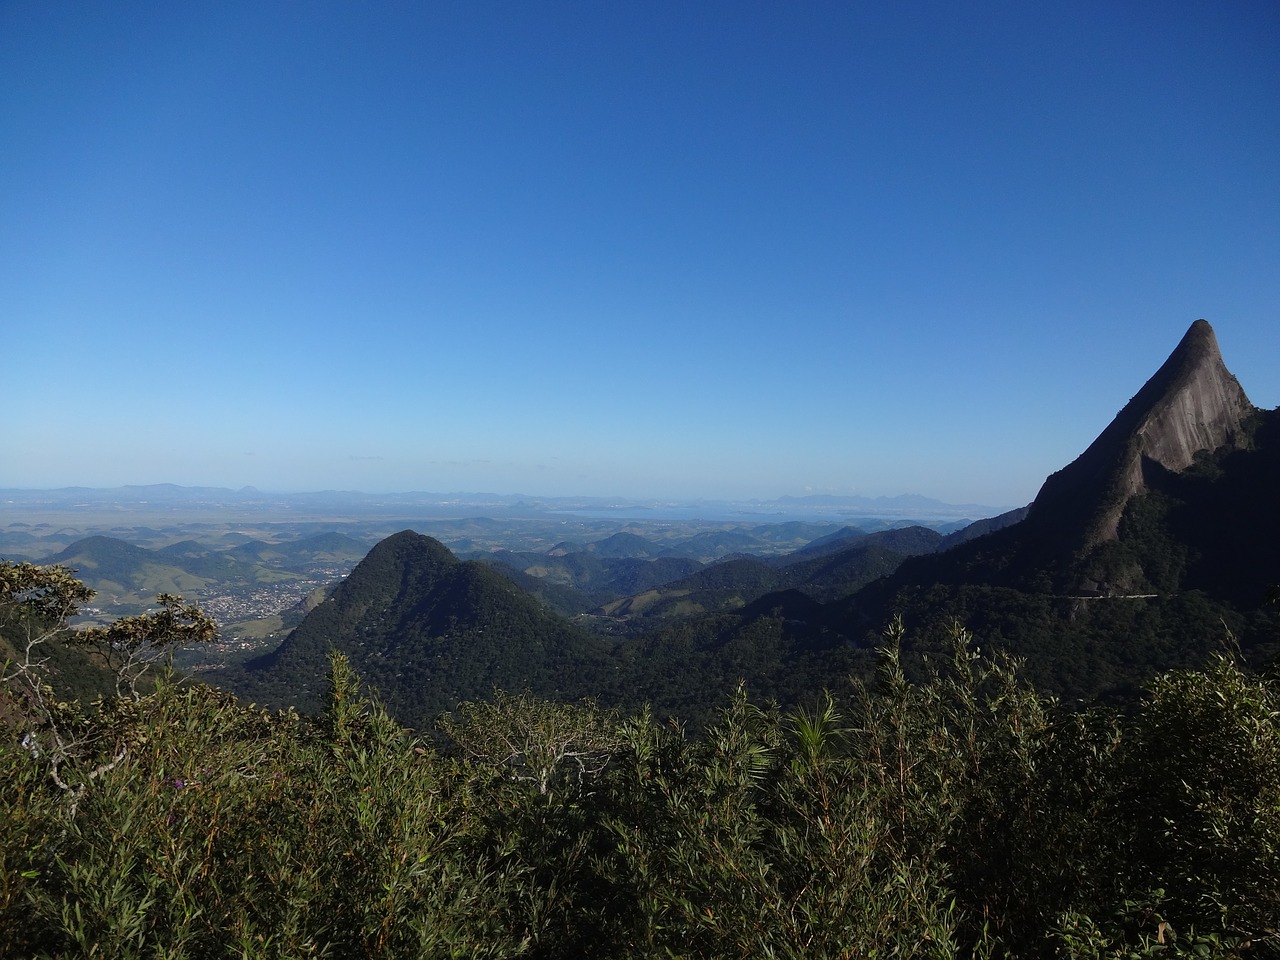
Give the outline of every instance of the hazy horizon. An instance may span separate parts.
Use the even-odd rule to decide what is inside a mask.
[[[151,481],[268,490],[516,490],[530,496],[757,499],[814,494],[893,496],[909,492],[951,503],[1023,505],[1103,430],[1201,316],[1214,324],[1226,363],[1258,407],[1280,405],[1280,96],[1280,7],[1258,0],[1221,7],[1186,3],[974,4],[615,4],[450,2],[368,6],[232,2],[204,5],[9,2],[0,6],[0,180],[0,316],[5,320],[9,403],[0,488],[110,487]]]
[[[705,505],[717,505],[730,508],[757,505],[763,508],[791,505],[801,512],[806,504],[815,509],[855,504],[907,507],[914,504],[922,508],[975,508],[989,515],[1025,505],[1007,505],[944,501],[911,492],[888,495],[830,494],[814,493],[767,498],[675,497],[633,497],[574,494],[535,494],[519,491],[471,491],[314,489],[307,490],[265,489],[251,485],[235,488],[204,484],[185,485],[160,481],[155,483],[129,484],[107,487],[79,485],[60,487],[0,487],[0,492],[25,494],[96,493],[111,496],[127,491],[141,493],[172,490],[178,491],[173,502],[181,502],[207,492],[225,493],[237,496],[288,499],[347,498],[386,498],[391,501],[413,498],[438,498],[429,502],[467,506],[482,506],[492,502],[507,505],[524,500],[551,504],[553,510],[570,510],[575,503],[585,509],[602,510],[611,515],[609,504],[623,510],[632,507],[639,509],[668,507],[679,510]]]

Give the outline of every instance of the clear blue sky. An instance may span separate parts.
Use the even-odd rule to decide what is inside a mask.
[[[1280,405],[1280,5],[1261,2],[938,3],[562,2],[5,2],[0,5],[0,308],[5,404],[0,486],[31,487],[163,482],[286,490],[353,489],[687,497],[918,493],[954,502],[1019,505],[1095,437],[1201,316],[1213,323],[1227,363],[1258,406]]]

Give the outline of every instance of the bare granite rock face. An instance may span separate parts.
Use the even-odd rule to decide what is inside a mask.
[[[1046,480],[1030,509],[1030,517],[1051,512],[1076,516],[1084,535],[1082,547],[1116,538],[1119,520],[1128,499],[1146,489],[1146,471],[1157,468],[1179,473],[1191,465],[1197,453],[1235,444],[1242,438],[1242,423],[1255,409],[1234,376],[1225,367],[1213,329],[1206,320],[1195,321],[1168,359],[1081,456]]]
[[[1200,320],[1202,334],[1193,327],[1193,333],[1203,337],[1204,357],[1178,371],[1178,379],[1152,408],[1138,431],[1142,456],[1178,473],[1190,466],[1197,451],[1212,451],[1237,441],[1242,420],[1254,409],[1234,376],[1228,372],[1221,358],[1213,332],[1207,323]]]

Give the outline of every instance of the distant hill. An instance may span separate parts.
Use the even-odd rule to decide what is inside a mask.
[[[347,535],[335,532],[327,532],[290,540],[270,543],[259,540],[250,540],[226,551],[228,555],[258,563],[291,567],[304,567],[309,564],[357,561],[367,554],[370,545]]]
[[[602,605],[595,611],[598,615],[615,618],[667,618],[738,609],[751,600],[779,588],[786,578],[779,571],[761,560],[753,558],[735,558],[714,564],[682,578],[635,592]]]
[[[662,555],[665,551],[662,547],[639,535],[626,532],[619,532],[599,541],[587,545],[586,551],[606,558],[637,558],[648,559]]]
[[[823,602],[845,596],[866,584],[895,570],[909,555],[932,552],[944,538],[935,531],[918,526],[866,534],[858,532],[834,538],[824,537],[819,544],[780,558],[737,557],[726,559],[686,576],[604,604],[596,611],[599,615],[617,618],[667,619],[705,613],[719,613],[742,610],[770,593],[793,590]]]
[[[1000,508],[972,504],[954,505],[914,495],[891,497],[828,496],[786,497],[774,500],[632,500],[592,497],[536,497],[520,494],[414,492],[371,494],[354,491],[264,492],[251,488],[233,489],[158,484],[112,488],[0,489],[0,501],[10,502],[28,511],[56,511],[83,517],[86,511],[106,513],[116,518],[132,515],[152,515],[166,523],[179,513],[192,517],[233,512],[244,516],[300,518],[304,517],[395,518],[418,525],[442,518],[474,519],[496,526],[513,518],[545,517],[573,515],[658,520],[749,521],[754,518],[822,525],[857,517],[859,525],[916,522],[932,526],[1000,513]]]
[[[208,584],[209,579],[187,569],[187,559],[141,548],[119,539],[103,536],[92,536],[76,542],[54,555],[44,559],[42,563],[66,565],[77,571],[80,579],[104,596],[125,600],[132,599],[142,603],[148,602],[161,592],[191,596],[197,594]]]
[[[890,575],[911,557],[932,552],[937,542],[935,538],[913,538],[892,536],[881,539],[876,534],[864,538],[851,547],[832,553],[809,557],[788,567],[792,585],[816,599],[830,601],[846,596],[867,585]]]
[[[931,528],[918,525],[910,525],[871,532],[854,527],[847,526],[825,536],[818,538],[776,562],[790,564],[818,556],[833,554],[860,544],[876,544],[889,550],[906,555],[914,555],[933,552],[941,547],[947,539],[942,534]]]
[[[997,516],[972,522],[946,535],[937,549],[944,551],[960,544],[1019,522],[1026,518],[1030,506],[1024,506],[1006,512]]]
[[[699,562],[681,557],[659,557],[650,560],[637,557],[602,557],[591,551],[564,552],[558,547],[544,553],[501,551],[472,556],[483,563],[520,573],[517,582],[563,612],[581,613],[614,599],[652,588],[688,575],[702,566]],[[531,585],[526,577],[538,582]]]
[[[501,574],[476,561],[460,561],[437,540],[407,530],[380,542],[271,654],[250,663],[245,672],[229,681],[256,699],[292,703],[311,711],[322,708],[329,650],[345,652],[358,673],[377,690],[402,722],[422,727],[463,700],[487,697],[495,687],[557,699],[572,699],[611,688],[615,681],[607,646],[547,609]]]
[[[762,545],[761,541],[750,532],[743,530],[727,530],[725,531],[708,531],[697,534],[672,547],[669,552],[703,562],[708,562],[734,554],[755,553]]]
[[[298,581],[318,574],[332,576],[334,568],[342,568],[366,554],[368,547],[343,534],[326,533],[278,543],[251,540],[226,550],[215,549],[190,539],[155,549],[143,548],[114,537],[96,535],[78,540],[58,553],[42,558],[40,562],[64,564],[76,570],[79,577],[99,594],[94,605],[110,607],[117,615],[150,606],[159,593],[177,594],[198,602],[212,594],[247,593],[255,588]]]
[[[494,554],[487,554],[474,559],[488,566],[536,599],[547,608],[562,616],[571,618],[590,610],[599,603],[599,594],[583,591],[567,584],[555,581],[548,577],[535,576],[511,564],[510,557]]]
[[[846,525],[835,531],[816,538],[794,552],[787,560],[793,560],[808,556],[818,555],[835,552],[849,547],[868,536],[869,532],[860,528]]]

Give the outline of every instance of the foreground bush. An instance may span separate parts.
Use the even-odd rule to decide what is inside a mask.
[[[1280,868],[1280,700],[1274,685],[1221,658],[1202,671],[1161,676],[1131,715],[1064,711],[1019,684],[1014,663],[978,655],[960,630],[953,655],[927,683],[909,684],[898,665],[894,632],[885,647],[880,677],[787,715],[738,695],[704,737],[690,739],[678,724],[510,696],[465,706],[431,738],[414,737],[365,698],[341,656],[333,658],[327,711],[317,718],[263,712],[207,687],[171,683],[81,716],[83,751],[56,758],[20,745],[20,729],[0,744],[0,956],[204,957],[1122,957],[1167,954],[1280,956],[1276,929]]]

